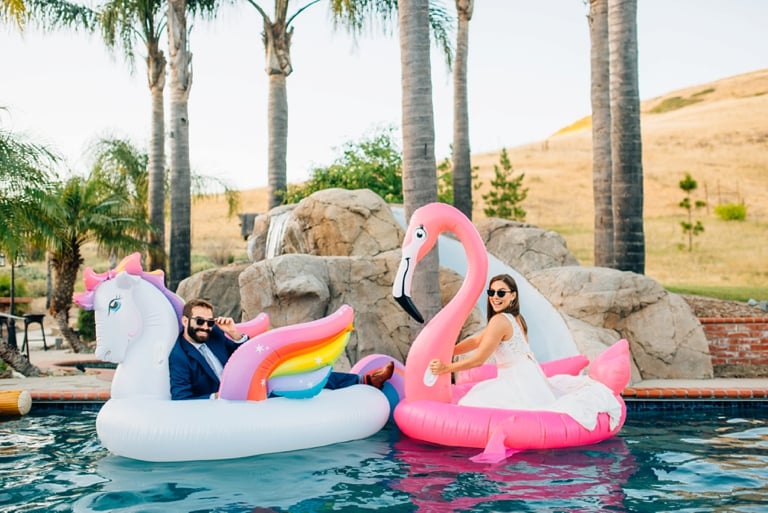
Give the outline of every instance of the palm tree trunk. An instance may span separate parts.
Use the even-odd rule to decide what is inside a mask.
[[[614,234],[612,192],[611,127],[609,83],[610,77],[607,9],[609,0],[590,0],[589,23],[591,46],[591,95],[592,117],[592,157],[594,220],[594,265],[600,267],[613,267],[615,263],[613,240]]]
[[[170,205],[171,219],[169,281],[169,290],[175,290],[182,279],[189,277],[191,270],[191,245],[191,178],[189,147],[188,100],[192,81],[191,62],[192,57],[187,45],[186,0],[170,0],[168,11],[168,29],[171,76],[170,90],[170,124],[171,198]]]
[[[452,156],[453,160],[453,184],[454,206],[464,213],[471,221],[472,217],[472,176],[469,131],[468,97],[467,88],[467,70],[469,23],[473,13],[473,0],[456,0],[456,6],[458,17],[457,42],[453,73],[454,85],[454,116]]]
[[[152,103],[150,146],[148,168],[149,179],[148,190],[149,203],[148,207],[150,224],[154,227],[154,232],[150,234],[148,268],[152,270],[166,270],[165,243],[165,146],[164,95],[166,61],[162,51],[158,47],[158,41],[148,43],[147,71]]]
[[[406,218],[408,219],[418,207],[437,201],[436,161],[434,145],[435,137],[431,79],[429,8],[429,0],[399,0],[399,15],[402,86],[403,177],[403,193]],[[439,264],[436,248],[423,260],[415,277],[413,290],[418,304],[424,305],[423,312],[427,321],[440,309]]]
[[[79,269],[84,261],[77,250],[74,254],[66,255],[55,255],[52,260],[54,275],[54,287],[51,304],[50,311],[62,336],[76,354],[86,351],[87,347],[82,341],[78,333],[70,327],[70,321],[69,310],[72,304],[72,298]]]
[[[614,249],[617,269],[644,274],[645,254],[643,219],[643,179],[638,76],[637,13],[637,0],[609,0],[608,20],[609,28],[609,48],[611,67],[610,92],[611,104],[611,139],[613,170]]]
[[[270,209],[282,204],[283,195],[286,191],[287,181],[287,166],[286,162],[288,134],[288,109],[286,79],[292,71],[290,52],[292,30],[288,30],[286,23],[287,2],[278,9],[276,4],[275,23],[270,22],[268,18],[264,17],[264,40],[266,55],[266,69],[269,79],[268,124],[269,143],[268,152],[268,204]]]
[[[286,190],[287,176],[287,166],[286,162],[288,134],[288,108],[286,82],[286,75],[279,73],[269,74],[268,129],[269,136],[268,159],[268,178],[269,184],[268,193],[269,209],[273,208],[281,204],[283,195]]]
[[[10,365],[16,371],[27,377],[31,377],[40,376],[41,373],[39,368],[32,364],[17,348],[13,348],[6,340],[0,339],[0,360],[4,361]]]

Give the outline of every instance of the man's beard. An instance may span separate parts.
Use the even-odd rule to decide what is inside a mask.
[[[209,338],[210,334],[210,330],[207,330],[199,328],[193,328],[190,322],[187,328],[187,335],[194,341],[198,343],[206,343]],[[198,336],[198,331],[205,333],[204,337]]]

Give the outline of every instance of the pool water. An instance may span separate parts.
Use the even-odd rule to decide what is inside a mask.
[[[174,463],[145,463],[114,456],[102,447],[95,433],[95,411],[35,411],[24,417],[0,422],[0,510],[6,512],[292,512],[303,513],[333,511],[445,512],[449,511],[624,512],[670,511],[697,512],[755,512],[768,510],[768,419],[763,405],[739,411],[713,409],[670,411],[633,411],[619,436],[589,447],[519,453],[498,464],[477,464],[468,460],[479,450],[440,447],[413,441],[389,426],[369,439],[315,449],[232,460]]]

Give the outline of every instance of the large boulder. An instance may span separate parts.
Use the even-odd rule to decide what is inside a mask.
[[[533,272],[528,279],[562,313],[595,327],[611,330],[629,341],[633,358],[642,379],[711,378],[713,374],[708,343],[698,320],[682,298],[667,291],[655,281],[643,275],[606,268],[588,267],[560,267]],[[588,341],[577,338],[579,332],[574,331],[574,339],[581,349]]]
[[[533,225],[514,221],[495,218],[488,218],[475,223],[488,252],[525,276],[534,271],[555,267],[579,265],[578,260],[568,251],[565,239],[556,232],[539,228]]]
[[[378,195],[367,189],[356,190],[326,189],[314,193],[297,204],[277,207],[255,219],[254,231],[249,240],[249,257],[253,261],[289,253],[297,253],[321,256],[356,256],[374,257],[382,253],[399,248],[405,232],[393,216],[389,206]]]
[[[237,321],[241,320],[242,309],[241,304],[241,296],[238,284],[239,275],[248,267],[249,263],[238,263],[223,267],[210,269],[199,272],[181,281],[176,292],[186,301],[196,298],[201,298],[209,301],[215,306],[215,315],[231,317]]]

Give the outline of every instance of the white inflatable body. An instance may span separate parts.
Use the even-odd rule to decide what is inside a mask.
[[[390,406],[384,394],[370,386],[358,385],[338,390],[324,390],[312,399],[273,398],[260,402],[243,401],[209,400],[176,401],[135,397],[109,400],[99,412],[96,423],[97,433],[102,444],[113,454],[139,460],[158,462],[225,459],[310,448],[368,437],[379,431],[388,421]]]
[[[98,413],[96,423],[97,433],[102,444],[113,454],[139,460],[159,462],[226,459],[302,449],[364,438],[377,432],[388,422],[391,412],[389,400],[380,390],[366,385],[358,385],[336,390],[321,390],[313,397],[298,399],[279,397],[260,400],[171,400],[168,357],[179,332],[182,300],[165,287],[161,273],[142,272],[138,253],[126,258],[114,271],[98,274],[88,268],[84,276],[87,292],[76,295],[75,300],[81,307],[95,311],[98,358],[118,364],[112,381],[111,396]],[[231,369],[254,369],[256,378],[250,384],[250,390],[264,394],[268,380],[257,376],[270,376],[270,369],[284,363],[294,363],[296,353],[321,360],[321,365],[328,365],[319,352],[307,352],[307,339],[291,339],[285,335],[303,335],[334,339],[327,334],[338,329],[351,329],[352,309],[345,305],[335,313],[318,321],[266,331],[270,320],[263,314],[251,321],[237,325],[241,331],[253,337],[234,353],[225,366],[221,392],[235,393]],[[256,362],[249,357],[254,351],[271,355]],[[248,378],[240,372],[239,380]]]

